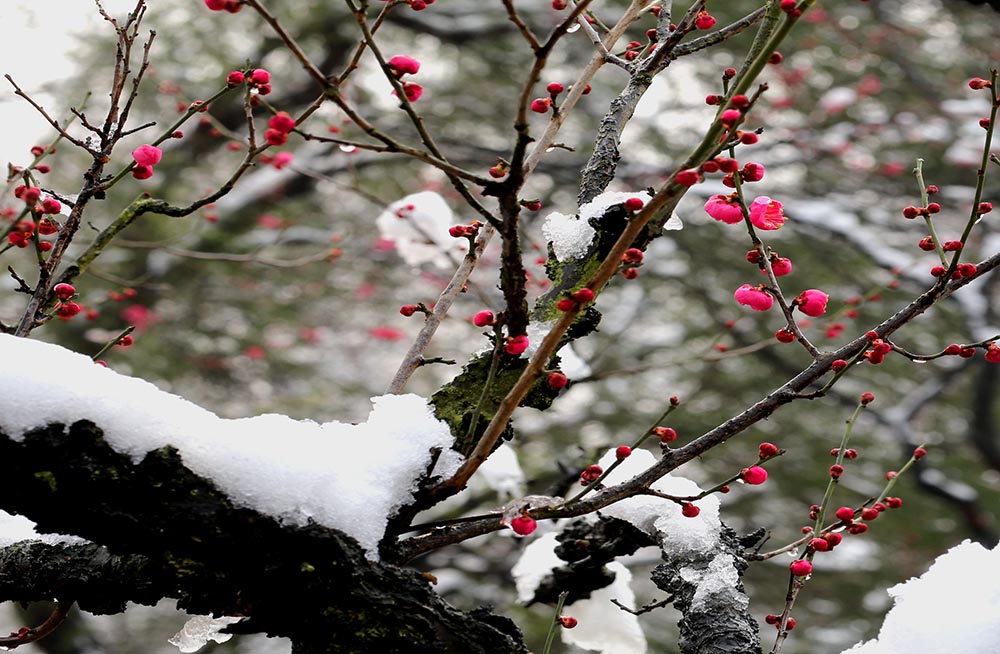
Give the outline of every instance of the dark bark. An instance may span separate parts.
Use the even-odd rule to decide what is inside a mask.
[[[681,654],[759,654],[761,650],[757,623],[748,610],[748,599],[740,580],[732,591],[706,594],[694,602],[698,584],[689,581],[690,575],[681,574],[682,569],[689,568],[700,571],[706,570],[717,556],[729,554],[737,574],[741,577],[748,565],[740,553],[748,546],[730,528],[723,526],[718,548],[708,552],[690,553],[678,553],[670,550],[667,543],[663,555],[664,562],[652,572],[652,579],[656,586],[673,597],[673,605],[681,612],[679,645]],[[734,601],[734,596],[743,596],[747,601]]]
[[[656,545],[653,539],[626,521],[608,518],[602,518],[595,522],[579,520],[565,527],[556,538],[560,544],[555,548],[556,555],[568,563],[553,570],[551,575],[543,581],[536,590],[531,603],[541,602],[555,604],[560,593],[569,592],[565,604],[569,605],[578,600],[589,598],[592,592],[612,584],[616,576],[604,566],[622,556],[630,555],[642,547]]]
[[[8,470],[2,508],[35,519],[39,531],[75,534],[97,544],[67,547],[22,543],[0,550],[0,600],[76,599],[83,609],[99,613],[120,612],[126,600],[151,604],[164,597],[177,598],[179,607],[192,613],[244,615],[247,619],[229,630],[242,633],[258,632],[291,638],[295,653],[442,653],[520,654],[527,651],[514,623],[483,608],[466,614],[446,604],[432,589],[429,580],[416,571],[368,561],[358,543],[341,532],[313,524],[303,527],[289,526],[248,509],[239,508],[209,482],[188,470],[172,447],[150,452],[138,463],[110,448],[95,425],[81,420],[68,428],[55,424],[29,433],[18,443],[0,432],[0,454]]]

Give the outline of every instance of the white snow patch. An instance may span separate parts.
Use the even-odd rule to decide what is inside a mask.
[[[40,541],[47,544],[54,545],[60,544],[67,545],[77,545],[86,544],[90,541],[78,537],[58,534],[40,534],[36,531],[34,522],[24,516],[13,514],[0,510],[0,547],[5,547],[21,541]]]
[[[251,508],[290,524],[305,525],[310,519],[356,538],[373,560],[390,515],[409,500],[431,459],[431,449],[448,449],[454,440],[446,424],[435,418],[427,400],[414,394],[372,397],[373,408],[366,422],[358,424],[301,422],[276,413],[235,420],[224,419],[178,396],[163,392],[146,381],[122,375],[94,363],[90,358],[47,343],[0,334],[0,360],[5,361],[5,372],[0,381],[0,428],[14,440],[22,439],[26,431],[54,423],[71,424],[84,418],[102,429],[107,443],[137,463],[148,452],[169,445],[178,449],[186,467],[196,474],[210,480],[238,506]]]
[[[692,611],[705,610],[705,604],[710,602],[716,605],[740,605],[744,608],[748,607],[749,599],[747,595],[738,591],[739,576],[732,555],[720,553],[713,558],[706,569],[698,569],[692,566],[685,567],[680,570],[681,577],[689,583],[696,584],[696,588],[692,601]]]
[[[887,615],[876,640],[860,643],[845,652],[856,654],[937,654],[941,652],[960,652],[964,654],[994,654],[1000,651],[1000,546],[988,551],[980,545],[966,540],[937,559],[926,573],[890,588],[888,592],[894,599],[894,605]]]
[[[555,554],[554,549],[557,544],[557,532],[553,531],[545,534],[531,542],[525,547],[517,563],[512,567],[511,572],[514,579],[519,601],[526,603],[532,600],[537,588],[548,574],[555,568],[566,563]]]
[[[646,654],[646,641],[636,616],[620,609],[611,603],[610,599],[616,599],[629,608],[635,608],[635,597],[630,585],[632,577],[631,572],[620,562],[612,562],[605,567],[616,575],[614,582],[607,587],[594,591],[588,599],[578,601],[564,606],[563,614],[574,617],[580,622],[572,629],[561,629],[563,642],[586,649],[609,654]],[[566,564],[553,552],[557,542],[557,532],[549,532],[529,544],[511,571],[515,581],[520,602],[531,602],[538,586],[554,568]]]
[[[395,243],[398,254],[409,265],[416,266],[429,262],[439,268],[449,268],[455,264],[448,255],[449,251],[458,257],[464,257],[467,239],[450,237],[448,229],[456,223],[451,209],[441,196],[431,190],[409,195],[393,203],[376,218],[376,224],[382,237]]]
[[[589,202],[581,206],[579,211],[580,219],[586,222],[593,218],[603,216],[607,209],[614,205],[623,203],[630,198],[639,198],[646,204],[653,198],[647,191],[638,191],[636,192],[605,192],[600,194]]]
[[[635,610],[635,598],[631,587],[632,573],[620,562],[611,562],[605,567],[616,575],[612,585],[593,591],[589,599],[580,600],[564,608],[563,614],[577,618],[579,624],[572,629],[561,629],[562,642],[589,650],[609,654],[646,654],[647,643],[636,616],[623,610],[611,603],[614,598],[631,609]]]
[[[683,516],[679,505],[671,501],[651,496],[637,496],[626,499],[601,509],[600,514],[625,520],[659,540],[673,552],[708,552],[716,549],[720,535],[719,500],[714,494],[694,502],[701,512],[694,519]],[[624,482],[643,472],[656,462],[655,456],[647,450],[637,449],[605,479],[605,485],[610,486]],[[702,491],[696,483],[688,479],[668,474],[651,485],[653,489],[677,497],[694,496]],[[614,450],[610,450],[598,462],[605,470],[616,460]]]
[[[595,230],[585,219],[556,212],[552,212],[546,218],[542,227],[543,235],[552,245],[554,253],[558,261],[562,263],[583,257],[586,253],[596,234]]]
[[[181,652],[188,654],[197,651],[211,640],[217,643],[224,643],[232,638],[232,634],[220,633],[220,630],[229,625],[241,621],[240,617],[223,616],[215,619],[211,616],[196,616],[189,619],[178,633],[167,641],[177,647]]]
[[[480,479],[501,497],[506,498],[520,497],[524,493],[525,476],[517,458],[516,452],[508,444],[501,444],[480,467],[472,479]]]

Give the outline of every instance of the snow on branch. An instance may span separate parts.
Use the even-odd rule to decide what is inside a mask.
[[[457,463],[451,453],[452,436],[446,425],[434,417],[425,400],[413,394],[373,398],[374,408],[364,424],[302,422],[274,414],[234,420],[225,419],[139,379],[127,377],[94,363],[88,357],[42,342],[0,335],[0,356],[11,370],[0,381],[0,428],[15,440],[21,440],[27,431],[55,423],[67,425],[87,419],[99,427],[110,446],[137,462],[150,451],[169,446],[177,449],[186,467],[224,492],[236,506],[250,508],[290,524],[302,526],[311,520],[354,537],[367,551],[369,558],[377,558],[377,548],[391,514],[409,501],[419,479],[432,464],[432,450],[443,450],[452,467]]]

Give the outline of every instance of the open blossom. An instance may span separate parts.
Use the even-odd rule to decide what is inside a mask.
[[[734,224],[742,221],[743,217],[742,210],[735,195],[723,195],[719,194],[711,197],[704,206],[705,211],[714,219],[728,224]]]
[[[148,144],[137,147],[132,153],[133,158],[138,166],[142,166],[151,167],[159,163],[162,158],[162,149]]]
[[[786,219],[783,213],[783,207],[780,202],[772,200],[766,196],[761,196],[754,200],[749,209],[749,217],[752,224],[763,230],[775,230],[781,227]]]
[[[826,310],[828,299],[828,295],[820,290],[810,289],[802,292],[792,303],[800,309],[803,313],[811,317],[817,317],[824,314]]]
[[[734,297],[739,304],[748,306],[755,311],[765,311],[769,309],[773,306],[774,300],[770,294],[758,287],[744,284],[735,291]]]

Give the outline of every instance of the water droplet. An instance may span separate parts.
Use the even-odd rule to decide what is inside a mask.
[[[566,29],[567,33],[573,33],[579,30],[581,25],[577,22]]]
[[[340,150],[346,153],[353,153],[357,151],[357,147],[352,145],[343,144],[339,146]]]
[[[556,148],[552,146],[550,146],[546,148],[545,152],[548,153],[553,152]]]

